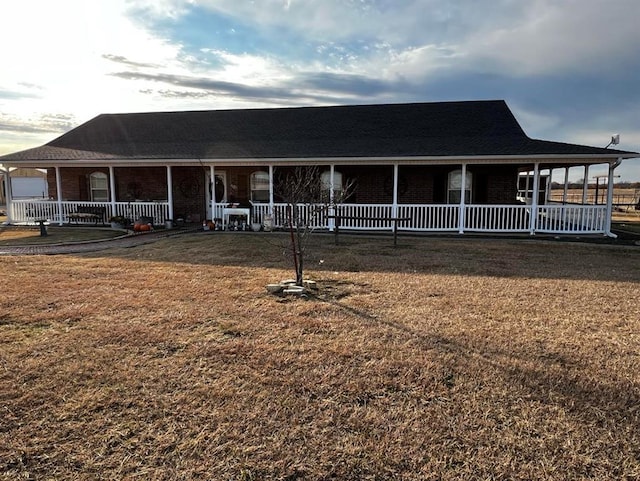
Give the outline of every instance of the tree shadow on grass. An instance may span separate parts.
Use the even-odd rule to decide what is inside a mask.
[[[539,419],[524,422],[544,423],[549,413],[560,412],[589,435],[588,439],[579,439],[580,449],[597,452],[593,457],[601,457],[600,462],[611,462],[609,475],[622,476],[640,470],[640,383],[631,374],[601,367],[593,374],[588,373],[589,368],[579,354],[559,351],[538,341],[505,346],[486,340],[479,342],[461,333],[457,339],[434,333],[426,333],[363,309],[347,305],[339,299],[330,299],[317,296],[317,300],[328,303],[365,323],[390,329],[416,343],[421,350],[431,351],[452,360],[453,370],[444,381],[453,386],[456,382],[456,369],[464,373],[481,372],[490,373],[491,382],[500,383],[513,391],[513,398],[508,394],[502,399],[503,405],[497,399],[495,409],[501,410],[510,404],[531,406],[531,412],[546,411]],[[555,436],[571,438],[572,434],[557,431],[557,426],[542,426]],[[619,356],[633,356],[633,353],[620,353]],[[532,431],[531,436],[539,435]]]

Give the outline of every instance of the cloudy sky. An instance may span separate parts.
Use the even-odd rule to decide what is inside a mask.
[[[0,10],[0,155],[40,145],[100,113],[145,111],[493,99],[505,99],[530,137],[605,147],[615,132],[621,135],[620,149],[640,151],[640,2],[636,0],[58,0],[3,0]],[[640,160],[633,159],[617,169],[620,180],[640,181]]]

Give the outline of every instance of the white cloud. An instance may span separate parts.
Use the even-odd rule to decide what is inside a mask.
[[[261,56],[246,53],[236,54],[222,50],[217,50],[209,49],[207,52],[216,57],[221,63],[222,67],[216,70],[216,79],[231,82],[243,82],[250,86],[271,85],[292,79],[290,67],[273,57]]]
[[[175,19],[185,14],[191,6],[195,4],[195,0],[128,0],[126,4],[129,10],[138,12],[139,11],[145,12],[145,15],[161,18],[166,18]]]
[[[596,68],[619,67],[629,60],[637,61],[637,47],[640,42],[640,30],[637,26],[637,19],[640,14],[640,4],[635,0],[614,0],[606,3],[598,0],[567,0],[560,2],[549,0],[526,1],[527,8],[520,17],[514,17],[509,24],[501,28],[483,29],[474,32],[465,47],[469,57],[475,60],[475,65],[484,65],[486,69],[496,69],[518,75],[559,74],[569,72],[589,72]]]
[[[10,95],[0,96],[0,107],[4,113],[12,115],[19,122],[33,124],[32,131],[37,131],[42,122],[42,116],[49,112],[64,114],[74,118],[76,124],[104,111],[127,110],[150,107],[141,103],[150,99],[138,94],[139,85],[134,86],[106,76],[114,67],[113,58],[126,58],[134,63],[158,65],[174,69],[179,48],[153,36],[133,23],[125,14],[130,6],[125,0],[114,0],[90,2],[82,0],[64,0],[53,2],[42,0],[19,0],[3,6],[3,26],[0,30],[0,72],[0,91],[12,92],[20,99],[12,101]],[[25,138],[25,142],[32,142],[32,138]]]
[[[325,56],[326,64],[339,71],[377,76],[381,73],[387,78],[401,77],[409,81],[419,82],[442,71],[470,71],[518,76],[559,74],[591,71],[595,68],[618,67],[626,61],[637,61],[636,47],[640,42],[640,31],[635,24],[640,5],[636,0],[614,0],[605,4],[599,0],[533,0],[525,2],[515,2],[508,0],[454,0],[447,2],[432,0],[413,0],[390,2],[328,0],[314,0],[285,2],[281,0],[263,0],[259,2],[239,2],[235,0],[202,0],[198,5],[224,14],[242,24],[250,23],[255,30],[279,29],[291,32],[316,46],[316,53]],[[359,46],[356,53],[344,47]]]

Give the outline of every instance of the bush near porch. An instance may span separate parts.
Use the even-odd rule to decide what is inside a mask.
[[[266,235],[240,234],[182,236],[131,249],[117,249],[90,255],[43,257],[0,257],[0,400],[0,478],[67,479],[397,479],[637,479],[640,475],[640,336],[640,258],[637,247],[480,239],[403,238],[395,250],[387,237],[344,236],[337,247],[330,236],[318,236],[309,254],[309,275],[321,284],[318,296],[307,300],[280,298],[265,293],[264,285],[290,276],[291,269]]]

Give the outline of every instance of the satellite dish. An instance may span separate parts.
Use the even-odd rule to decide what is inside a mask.
[[[618,145],[620,141],[620,134],[614,134],[613,136],[612,134],[611,141],[607,145],[605,148],[605,149],[612,145]]]

